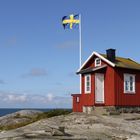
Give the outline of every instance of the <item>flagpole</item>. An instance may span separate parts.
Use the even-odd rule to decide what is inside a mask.
[[[79,28],[79,65],[81,68],[82,60],[82,38],[81,25],[81,21],[82,23],[81,18],[81,14],[79,14],[79,21],[80,19]],[[81,93],[81,84],[82,80],[81,82],[82,78],[80,73],[80,95]]]
[[[79,21],[80,19],[79,28],[79,65],[81,68],[82,58],[82,41],[81,36],[82,38],[81,33],[81,14],[79,14]]]

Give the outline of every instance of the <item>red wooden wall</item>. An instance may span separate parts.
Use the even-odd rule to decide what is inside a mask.
[[[105,105],[108,106],[114,106],[115,104],[115,81],[114,83],[115,76],[114,69],[110,66],[108,64],[108,66],[105,73],[104,72],[105,77],[103,78],[105,78],[104,83],[105,85],[104,86],[105,100]]]
[[[116,78],[115,83],[115,105],[118,106],[140,106],[140,71],[135,70],[131,70],[127,69],[126,69],[119,68],[115,69],[115,80]],[[135,74],[136,91],[135,94],[125,94],[124,91],[124,73]]]
[[[81,94],[76,94],[71,96],[73,96],[73,112],[82,112],[82,105]],[[76,98],[79,97],[80,99],[78,103],[76,102]]]

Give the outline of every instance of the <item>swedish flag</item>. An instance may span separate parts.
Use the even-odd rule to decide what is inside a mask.
[[[72,14],[68,16],[64,16],[62,19],[62,24],[65,30],[66,29],[71,29],[78,28],[80,22],[79,15],[74,15]]]

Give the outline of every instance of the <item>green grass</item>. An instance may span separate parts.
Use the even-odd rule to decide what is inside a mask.
[[[17,113],[13,118],[14,119],[18,119],[27,118],[27,120],[22,122],[9,125],[4,126],[0,126],[0,130],[2,131],[3,130],[9,130],[21,127],[32,123],[38,121],[42,119],[48,118],[61,115],[67,115],[73,111],[71,110],[57,109],[55,109],[48,112],[44,112],[33,116],[21,116],[21,115]]]

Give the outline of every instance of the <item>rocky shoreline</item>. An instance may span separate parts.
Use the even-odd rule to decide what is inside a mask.
[[[0,140],[26,140],[30,139],[35,140],[139,140],[140,138],[140,114],[136,113],[125,113],[118,115],[94,114],[76,113],[71,113],[67,115],[62,115],[49,118],[45,118],[40,120],[18,128],[9,130],[1,130],[0,135]],[[21,111],[8,115],[1,117],[0,118],[0,126],[9,125],[9,123],[13,125],[19,121],[25,121],[25,118],[28,119],[32,116],[42,113],[43,112],[33,111],[29,110],[31,111],[25,110],[27,111]],[[17,116],[20,115],[20,117]]]

